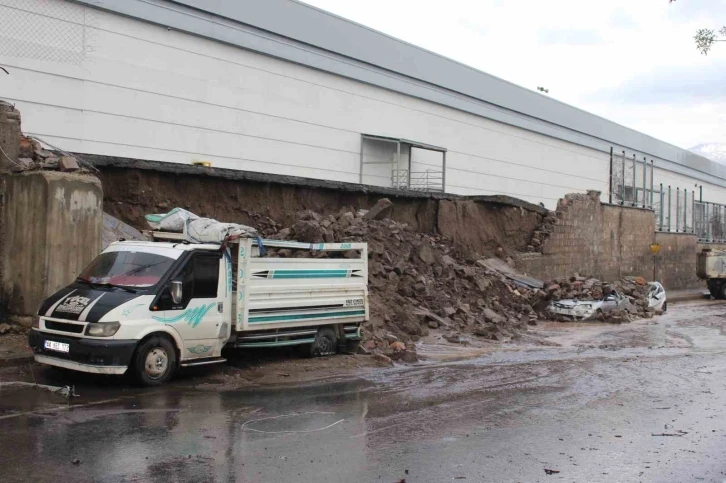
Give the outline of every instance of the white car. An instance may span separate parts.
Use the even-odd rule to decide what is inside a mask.
[[[562,316],[571,317],[575,320],[587,320],[593,318],[602,313],[606,313],[620,309],[626,309],[628,305],[628,299],[615,290],[602,299],[598,300],[588,300],[566,299],[552,302],[548,308],[551,313]]]
[[[657,310],[667,311],[667,299],[665,290],[663,286],[658,282],[649,282],[650,289],[647,297],[648,301],[648,307]]]

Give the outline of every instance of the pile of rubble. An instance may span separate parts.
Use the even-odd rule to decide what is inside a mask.
[[[457,252],[451,240],[441,236],[426,235],[415,231],[409,226],[389,219],[394,205],[387,199],[382,199],[369,211],[345,208],[335,215],[323,216],[310,211],[299,213],[297,222],[289,228],[282,228],[270,219],[258,219],[256,225],[267,238],[290,239],[307,242],[367,242],[369,249],[370,322],[365,326],[363,347],[367,350],[406,360],[416,360],[414,342],[434,331],[450,342],[459,344],[472,336],[494,341],[505,341],[517,338],[531,324],[536,324],[537,314],[531,304],[545,296],[542,291],[517,284],[486,264],[485,260],[467,259]],[[284,257],[295,256],[293,250],[270,250],[270,255]],[[319,252],[320,257],[330,256]],[[358,256],[353,253],[342,256]]]
[[[17,162],[13,162],[12,170],[16,172],[38,170],[59,170],[65,172],[73,172],[78,171],[81,169],[75,157],[69,156],[59,156],[54,153],[43,148],[41,144],[37,140],[21,135],[19,156]]]
[[[641,318],[650,318],[654,315],[659,315],[655,309],[649,307],[649,294],[651,287],[643,277],[627,277],[608,283],[595,278],[576,275],[571,277],[555,279],[545,284],[545,293],[544,302],[572,299],[582,301],[601,300],[606,296],[615,291],[627,298],[628,302],[624,308],[603,314],[598,319],[613,322],[625,322]],[[556,317],[544,311],[539,314],[545,318],[556,319]]]

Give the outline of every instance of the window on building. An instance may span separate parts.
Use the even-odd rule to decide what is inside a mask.
[[[421,191],[445,191],[445,181],[446,149],[409,140],[363,134],[361,140],[360,171],[360,182],[363,184]]]

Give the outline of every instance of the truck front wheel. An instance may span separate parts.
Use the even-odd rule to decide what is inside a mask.
[[[145,386],[157,386],[162,384],[169,380],[175,371],[176,367],[176,353],[173,345],[167,338],[159,336],[152,336],[141,344],[137,349],[134,359],[134,373],[138,381]]]

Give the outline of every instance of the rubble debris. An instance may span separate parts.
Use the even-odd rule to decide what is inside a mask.
[[[487,341],[509,341],[526,331],[529,324],[539,318],[532,307],[547,296],[543,291],[513,279],[517,274],[510,266],[506,274],[490,268],[482,261],[461,252],[451,238],[417,232],[411,226],[389,219],[393,204],[387,199],[381,199],[367,213],[345,207],[335,215],[323,216],[309,210],[297,214],[297,221],[287,229],[270,220],[257,222],[258,231],[266,238],[288,239],[306,242],[368,242],[370,321],[363,325],[363,342],[361,346],[379,360],[389,363],[393,361],[416,362],[415,343],[422,338],[434,334],[443,341],[462,345],[475,336]],[[294,256],[288,249],[268,249],[268,256],[279,257]],[[346,257],[345,253],[332,254],[322,252],[315,255],[322,257]]]
[[[73,157],[67,156],[62,156],[58,162],[58,166],[61,172],[71,172],[78,171],[80,168],[77,162]]]
[[[549,469],[545,468],[544,470],[547,475],[559,474],[560,472],[560,470]]]
[[[546,282],[545,296],[539,305],[541,317],[552,320],[571,321],[572,317],[552,314],[542,309],[552,301],[569,300],[576,300],[580,302],[591,301],[599,301],[615,290],[627,299],[623,309],[599,314],[596,320],[611,322],[628,322],[642,318],[650,318],[654,315],[659,315],[659,310],[649,309],[649,301],[648,297],[651,287],[643,277],[626,277],[607,283],[593,277],[576,275],[569,277],[558,278]]]
[[[393,210],[393,204],[388,198],[384,198],[377,201],[375,205],[363,215],[363,218],[369,220],[380,220],[389,217]]]
[[[79,160],[71,154],[49,145],[54,151],[49,150],[44,148],[40,141],[32,136],[26,136],[19,132],[17,146],[7,147],[10,151],[9,164],[5,164],[4,159],[0,159],[3,171],[7,171],[16,173],[40,170],[59,170],[63,172],[79,172],[98,171],[91,167],[82,167]],[[0,114],[3,110],[5,103],[0,103]],[[17,115],[17,122],[19,128],[19,113],[14,111]],[[47,140],[42,142],[47,144]]]

